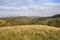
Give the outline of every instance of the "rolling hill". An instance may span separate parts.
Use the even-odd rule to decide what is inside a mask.
[[[57,28],[43,25],[23,25],[25,26],[21,25],[23,26],[13,26],[7,27],[9,26],[5,27],[0,27],[0,40],[60,40],[60,28]]]

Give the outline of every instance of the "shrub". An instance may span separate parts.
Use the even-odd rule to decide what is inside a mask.
[[[52,19],[48,19],[42,22],[41,24],[46,25],[58,27],[60,27],[60,18],[56,18]]]
[[[0,19],[0,27],[3,26],[5,26],[7,22],[6,20]]]

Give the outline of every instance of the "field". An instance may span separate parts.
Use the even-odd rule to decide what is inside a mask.
[[[60,28],[53,27],[51,26],[39,25],[23,25],[25,26],[21,25],[23,26],[12,26],[8,27],[10,26],[4,27],[0,27],[0,40],[60,40]]]

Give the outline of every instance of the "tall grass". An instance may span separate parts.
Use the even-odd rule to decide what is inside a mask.
[[[0,40],[60,40],[60,28],[51,27],[47,26],[37,25],[28,25],[26,26],[22,26],[10,27],[1,27],[0,30]]]

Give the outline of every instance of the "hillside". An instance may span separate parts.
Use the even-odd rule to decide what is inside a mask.
[[[6,17],[0,18],[0,27],[10,26],[14,26],[25,25],[46,25],[51,26],[60,27],[60,14],[58,14],[48,17],[44,17],[32,16],[20,16],[14,17],[16,16]]]
[[[55,14],[57,15],[52,16],[52,18],[60,18],[60,14]]]
[[[0,40],[60,40],[60,28],[57,28],[48,26],[36,25],[26,25],[24,26],[15,26],[7,27],[9,26],[5,27],[1,27],[0,30]]]

